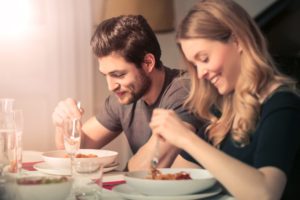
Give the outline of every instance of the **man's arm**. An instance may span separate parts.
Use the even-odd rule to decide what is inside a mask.
[[[95,117],[93,117],[83,124],[82,131],[80,146],[80,148],[84,148],[99,149],[103,147],[103,146],[107,144],[120,134],[114,133],[109,130],[106,128],[100,123],[99,123]],[[62,129],[61,127],[56,127],[56,130],[55,141],[57,149],[64,149],[64,145]]]
[[[97,117],[92,117],[83,124],[82,130],[83,132],[81,136],[81,148],[100,148],[108,143],[115,138],[119,134],[111,131],[103,126],[96,118]],[[55,142],[57,149],[64,149],[63,128],[63,123],[65,119],[70,118],[81,118],[84,112],[83,108],[78,108],[75,100],[71,98],[67,98],[66,100],[60,101],[54,110],[52,114],[52,118],[55,129]]]
[[[151,168],[150,164],[153,157],[156,146],[156,140],[155,136],[152,135],[148,141],[148,142],[143,145],[138,151],[136,154],[131,157],[128,163],[128,169],[129,171],[140,170],[146,170]],[[181,150],[168,143],[163,141],[160,141],[159,150],[159,162],[158,166],[159,168],[163,168],[170,167],[178,155],[179,151]],[[186,122],[186,126],[190,129],[194,131],[194,127],[187,123]]]
[[[81,137],[81,142],[80,147],[83,148],[88,148],[97,149],[101,148],[105,145],[107,144],[119,135],[119,133],[115,133],[109,130],[102,125],[96,118],[97,117],[92,117],[83,125],[82,130],[83,130],[83,134]]]

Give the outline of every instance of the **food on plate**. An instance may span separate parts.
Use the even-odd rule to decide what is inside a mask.
[[[183,171],[175,173],[169,173],[165,174],[161,173],[162,172],[157,169],[151,169],[150,174],[150,175],[146,177],[147,179],[162,180],[187,180],[192,179],[189,173]]]
[[[10,162],[10,163],[8,171],[11,173],[16,173],[17,171],[17,166],[18,168],[17,164],[17,160],[13,160],[11,161]]]
[[[75,158],[92,158],[99,157],[97,155],[93,154],[85,154],[79,153],[75,155]],[[64,157],[68,158],[69,156],[67,153]]]
[[[78,155],[77,153],[75,157],[78,158],[92,158],[99,157],[97,155],[93,154],[84,154],[78,153]]]
[[[17,180],[17,184],[22,185],[33,185],[44,184],[61,183],[69,181],[67,180],[69,179],[65,176],[60,176],[62,177],[26,177],[20,178]]]

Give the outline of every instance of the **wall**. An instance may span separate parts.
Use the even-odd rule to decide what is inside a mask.
[[[27,149],[43,151],[55,149],[54,144],[54,128],[52,124],[51,115],[58,101],[69,96],[80,99],[85,107],[87,115],[91,114],[93,107],[93,94],[91,88],[93,88],[91,55],[88,41],[91,33],[91,22],[90,5],[87,1],[75,0],[33,0],[23,1],[12,0],[8,1],[1,1],[1,19],[6,19],[0,21],[0,67],[1,71],[0,90],[0,98],[7,97],[15,98],[16,102],[16,107],[24,110],[24,121],[23,148]],[[20,26],[20,22],[24,17],[15,12],[18,7],[20,2],[29,2],[21,6],[33,6],[37,18],[30,23],[24,24],[25,29],[22,30],[12,29]],[[15,3],[12,8],[9,3]],[[4,27],[2,22],[7,22]],[[19,17],[14,20],[14,16]]]

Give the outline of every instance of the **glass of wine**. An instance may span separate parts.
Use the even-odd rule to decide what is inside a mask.
[[[74,159],[77,152],[80,146],[81,126],[81,121],[82,120],[73,118],[74,119],[66,119],[64,122],[64,143],[65,149],[70,158],[70,170],[71,176],[73,176],[74,168]]]

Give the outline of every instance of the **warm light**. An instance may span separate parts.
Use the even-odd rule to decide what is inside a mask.
[[[18,37],[27,32],[30,26],[29,26],[32,20],[33,16],[32,10],[32,6],[29,0],[0,0],[0,36],[1,38],[6,37],[4,38],[11,37]]]

